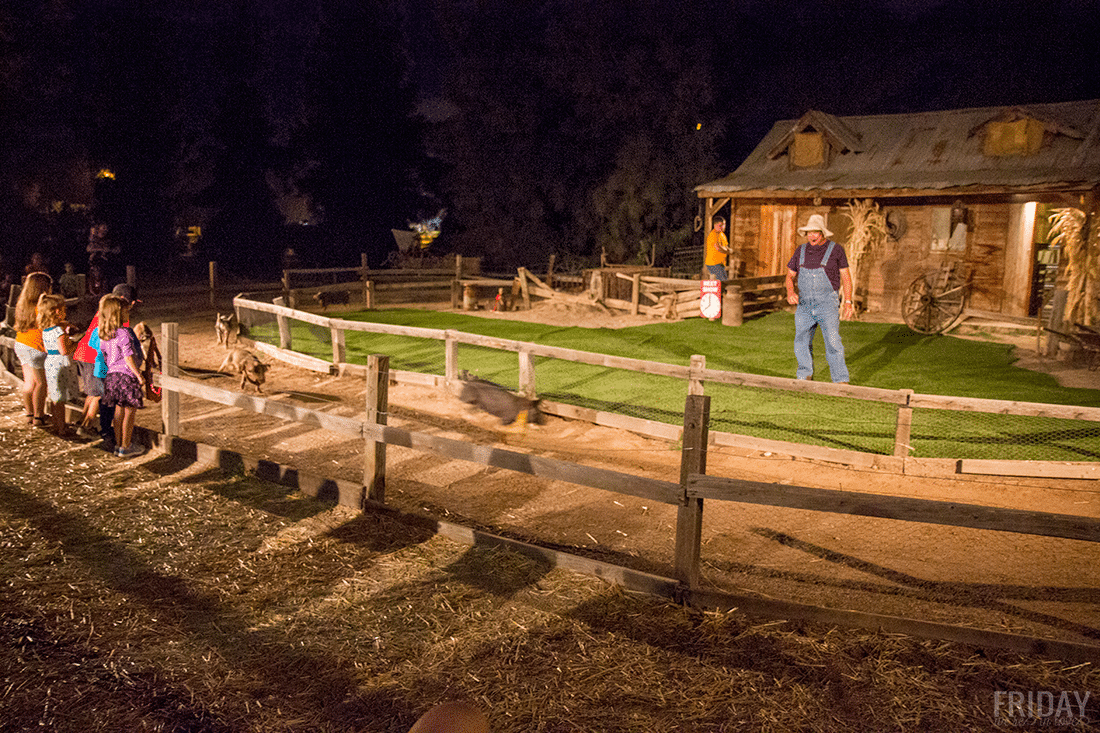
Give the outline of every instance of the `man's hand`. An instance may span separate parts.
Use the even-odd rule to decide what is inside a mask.
[[[799,305],[799,298],[798,294],[790,291],[787,295],[787,302],[791,305]]]
[[[846,302],[842,304],[841,311],[841,320],[852,320],[855,316],[855,311],[854,304],[850,302]]]

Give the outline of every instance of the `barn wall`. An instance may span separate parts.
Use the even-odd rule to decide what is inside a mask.
[[[739,202],[735,209],[733,219],[729,228],[728,237],[733,254],[733,258],[740,261],[739,273],[729,273],[733,276],[756,276],[760,257],[758,245],[761,227],[761,206],[754,202]]]
[[[982,204],[970,206],[972,229],[969,237],[966,262],[971,271],[970,305],[978,309],[996,312],[1001,312],[1004,301],[1005,269],[1005,255],[1008,239],[1010,213],[1008,204]]]
[[[905,215],[907,227],[900,240],[887,239],[881,251],[869,254],[863,263],[864,275],[856,284],[867,289],[864,295],[868,312],[901,319],[905,293],[916,278],[937,269],[947,261],[961,261],[970,269],[972,280],[970,307],[1013,315],[1024,315],[1029,288],[1028,252],[1020,249],[1031,245],[1022,241],[1019,205],[1003,204],[969,204],[967,247],[965,254],[932,251],[932,206],[894,206],[882,200],[883,208],[897,210]],[[762,214],[775,210],[771,202],[747,201],[738,201],[730,235],[731,245],[743,263],[742,275],[770,274],[773,265],[770,245],[760,239],[771,230],[762,224]],[[849,227],[842,206],[799,206],[795,214],[795,227],[803,225],[815,212],[824,215],[836,241],[845,245]],[[795,234],[789,245],[787,259],[803,238]],[[1006,287],[1013,295],[1006,298]]]

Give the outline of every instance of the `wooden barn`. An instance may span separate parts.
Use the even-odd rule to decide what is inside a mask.
[[[781,275],[799,239],[796,229],[815,213],[824,214],[836,240],[846,246],[855,279],[857,300],[864,311],[900,318],[917,280],[950,270],[965,279],[968,311],[1016,319],[1039,315],[1056,287],[1068,291],[1065,318],[1095,324],[1097,312],[1097,188],[1100,183],[1100,100],[1062,103],[962,109],[926,113],[839,117],[812,110],[799,119],[778,122],[734,173],[694,189],[705,202],[705,231],[716,215],[726,216],[731,247],[730,277]]]

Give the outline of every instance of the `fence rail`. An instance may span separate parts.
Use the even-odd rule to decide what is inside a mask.
[[[280,305],[253,300],[242,294],[233,300],[240,318],[247,310],[273,316],[278,325],[278,350],[263,348],[266,353],[315,370],[359,374],[364,366],[347,362],[347,333],[365,333],[439,341],[443,348],[441,375],[393,370],[397,378],[423,384],[426,380],[451,383],[459,377],[459,344],[518,354],[518,391],[534,397],[537,393],[535,358],[543,358],[686,381],[686,392],[702,394],[707,384],[772,391],[776,394],[845,399],[892,409],[888,450],[877,452],[848,447],[801,443],[745,434],[713,431],[711,439],[713,443],[780,451],[791,455],[905,471],[906,459],[913,457],[914,410],[933,410],[947,415],[977,413],[1027,419],[1047,419],[1089,424],[1100,423],[1100,408],[920,394],[908,389],[890,389],[828,383],[708,369],[704,355],[693,356],[690,365],[676,365],[440,329],[409,327],[330,318]],[[329,334],[332,350],[330,361],[293,352],[292,320],[321,327]],[[1050,461],[1045,463],[1050,477],[1100,477],[1100,471],[1094,471],[1099,455],[1091,461]],[[639,419],[629,429],[661,437],[668,436],[667,422]],[[996,473],[1012,473],[1013,455],[998,461],[998,465],[974,463],[968,465]],[[547,412],[578,418],[577,407],[562,406],[561,400],[546,400]],[[1088,428],[1100,441],[1100,425]],[[971,458],[965,455],[945,456],[952,459]],[[1029,466],[1026,473],[1033,474],[1035,466]]]
[[[888,629],[924,637],[943,638],[1048,655],[1075,661],[1100,661],[1100,645],[1044,639],[977,629],[717,592],[701,587],[703,501],[731,501],[1012,533],[1100,542],[1100,519],[879,494],[814,488],[706,475],[710,397],[690,393],[685,400],[679,481],[661,480],[388,426],[383,423],[387,412],[388,356],[371,356],[368,366],[367,419],[346,418],[229,391],[178,378],[178,348],[165,350],[162,411],[165,436],[170,439],[178,433],[181,394],[330,430],[376,444],[380,449],[364,451],[364,484],[360,492],[339,492],[338,501],[361,510],[373,501],[384,503],[384,492],[374,489],[385,485],[385,446],[394,445],[483,465],[641,498],[678,507],[672,563],[674,577],[666,580],[624,568],[616,577],[630,587],[635,574],[641,590],[671,593],[682,601],[703,606],[729,608],[744,603],[758,613],[784,618],[807,618],[863,628]],[[173,345],[179,339],[176,323],[162,325],[162,342]],[[567,566],[568,552],[543,550],[547,555]]]
[[[671,579],[605,563],[587,562],[564,551],[530,547],[561,566],[612,577],[632,589],[667,594],[696,607],[731,609],[784,619],[805,619],[865,629],[895,632],[1061,658],[1073,662],[1100,662],[1100,646],[1085,642],[1040,638],[998,631],[723,592],[705,588],[700,576],[703,558],[702,523],[705,502],[728,501],[886,519],[1100,543],[1100,519],[871,493],[836,490],[706,475],[711,397],[688,393],[684,404],[679,481],[662,480],[549,458],[499,447],[472,443],[385,425],[390,375],[386,356],[371,356],[368,363],[366,419],[342,417],[211,386],[180,377],[178,327],[174,322],[162,325],[163,374],[157,376],[163,392],[161,408],[163,443],[170,446],[180,433],[182,395],[323,429],[362,440],[377,449],[364,451],[363,484],[357,489],[343,486],[334,498],[344,505],[359,509],[384,502],[385,446],[394,445],[543,478],[661,502],[677,508]],[[14,340],[0,336],[0,348],[12,349]],[[449,536],[468,535],[451,527]]]

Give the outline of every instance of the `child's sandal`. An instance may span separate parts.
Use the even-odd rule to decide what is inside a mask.
[[[33,424],[38,427],[45,427],[49,425],[49,418],[44,415],[42,416],[38,416],[33,418]]]
[[[34,416],[31,414],[24,414],[25,422],[28,425],[33,425],[34,423]]]

